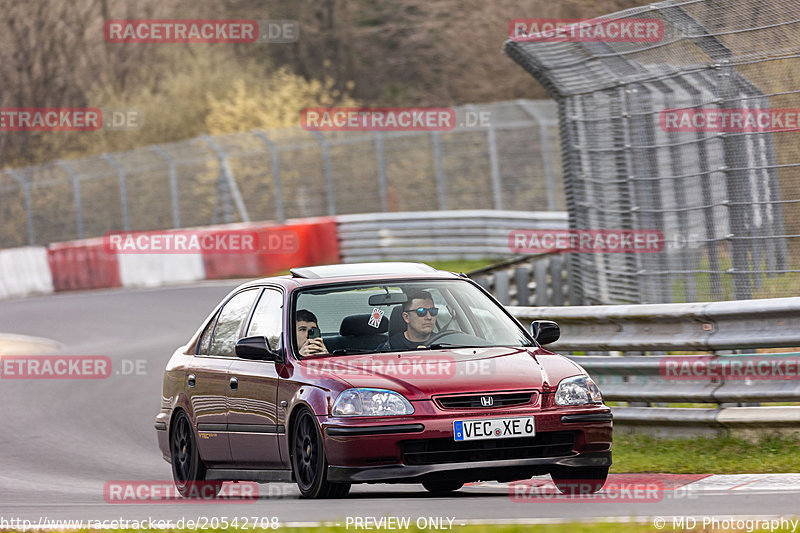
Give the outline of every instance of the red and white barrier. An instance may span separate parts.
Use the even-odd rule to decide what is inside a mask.
[[[48,248],[48,258],[55,291],[95,289],[121,286],[117,256],[106,252],[104,248],[102,237],[61,243],[53,243]]]
[[[202,256],[198,254],[119,254],[118,259],[121,284],[125,287],[156,287],[170,284],[191,282],[206,279]]]
[[[23,297],[38,294],[48,294],[54,291],[53,281],[48,263],[48,253],[45,247],[23,247],[4,250],[0,250],[0,299]]]
[[[145,242],[152,246],[148,249],[130,249],[112,246],[112,242],[121,243],[117,233],[113,242],[109,236],[52,244],[46,248],[36,247],[0,250],[0,299],[59,291],[127,287],[151,287],[209,279],[250,278],[273,275],[296,267],[339,262],[339,249],[335,216],[292,220],[280,225],[264,222],[146,233],[140,241],[135,240],[144,233],[131,234],[135,242]],[[221,250],[212,246],[195,253],[172,249],[169,253],[156,252],[152,245],[178,233],[212,238],[206,242],[215,242],[219,236],[246,235],[258,245],[251,249]]]

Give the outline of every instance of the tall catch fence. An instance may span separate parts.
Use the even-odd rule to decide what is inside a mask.
[[[310,132],[299,127],[204,137],[174,143],[0,172],[0,248],[33,245],[99,236],[111,231],[153,230],[238,222],[374,212],[485,209],[528,211],[564,211],[556,106],[550,101],[523,100],[456,107],[456,126],[452,131],[354,132]]]
[[[593,24],[658,18],[664,33],[650,42],[533,41],[534,34],[511,37],[504,51],[546,87],[558,104],[566,199],[571,229],[658,229],[666,239],[664,250],[657,253],[578,253],[569,255],[570,301],[574,304],[691,302],[800,294],[800,215],[800,137],[797,117],[800,112],[800,12],[796,0],[694,0],[660,2],[594,19]],[[729,124],[710,122],[728,117]]]

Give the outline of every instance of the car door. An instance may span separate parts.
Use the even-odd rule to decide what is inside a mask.
[[[189,366],[186,387],[198,436],[198,449],[201,457],[205,464],[212,467],[234,467],[230,449],[227,408],[227,396],[230,389],[229,368],[233,361],[235,344],[245,321],[259,292],[259,289],[247,289],[236,294],[228,300],[207,327],[198,345],[198,352]]]
[[[236,388],[228,391],[228,422],[230,433],[230,442],[233,459],[238,468],[283,469],[278,443],[279,436],[284,433],[282,410],[277,404],[278,376],[275,363],[271,361],[257,361],[236,358],[229,368],[230,379],[236,381]],[[278,288],[265,288],[257,303],[248,326],[243,336],[265,336],[272,351],[277,351],[282,348],[283,293]]]

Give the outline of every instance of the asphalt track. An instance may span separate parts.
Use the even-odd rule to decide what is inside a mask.
[[[41,520],[192,519],[200,517],[276,517],[281,524],[332,522],[355,529],[354,518],[409,517],[413,525],[419,517],[442,518],[444,526],[475,522],[542,522],[599,518],[647,520],[657,517],[788,517],[800,514],[800,474],[721,476],[677,480],[669,475],[643,478],[644,482],[655,482],[665,489],[656,498],[633,498],[611,493],[580,500],[560,500],[543,488],[533,497],[512,498],[507,484],[489,483],[470,485],[448,497],[430,497],[420,485],[356,485],[347,500],[310,501],[299,499],[296,487],[287,484],[259,485],[258,500],[197,504],[175,499],[165,502],[107,503],[103,489],[109,481],[144,480],[170,482],[170,466],[160,458],[153,424],[159,403],[163,367],[174,348],[185,342],[220,298],[238,283],[233,281],[159,289],[95,291],[0,302],[0,332],[49,338],[64,346],[61,353],[72,355],[106,355],[112,359],[112,375],[106,379],[90,380],[50,379],[0,379],[0,421],[0,530],[9,519]],[[143,361],[136,372],[124,361]]]

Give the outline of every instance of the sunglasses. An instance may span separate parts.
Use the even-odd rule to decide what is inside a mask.
[[[428,311],[432,317],[436,317],[438,315],[439,309],[436,307],[427,308],[422,307],[414,309],[406,310],[404,311],[410,313],[415,311],[418,317],[425,317]]]

